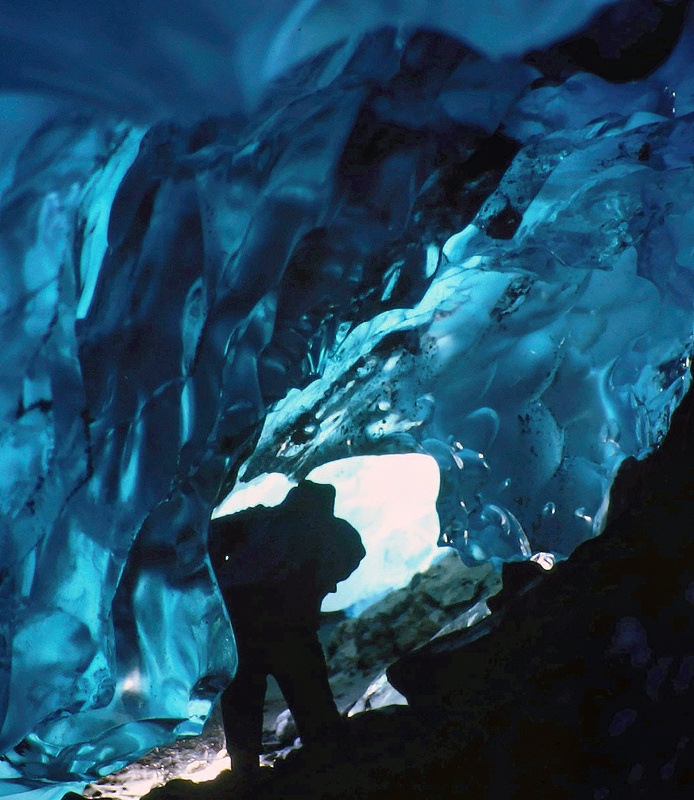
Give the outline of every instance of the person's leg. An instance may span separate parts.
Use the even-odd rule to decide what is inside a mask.
[[[329,684],[325,659],[316,631],[308,627],[287,629],[276,646],[271,669],[294,717],[303,745],[327,744],[343,733],[344,723],[337,709]]]
[[[257,771],[259,767],[259,754],[262,749],[262,733],[264,702],[267,682],[263,663],[255,664],[251,655],[243,647],[239,647],[239,666],[236,676],[222,694],[220,703],[226,739],[227,751],[231,759],[233,772],[247,774]]]

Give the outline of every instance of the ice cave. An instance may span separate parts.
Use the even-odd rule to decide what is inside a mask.
[[[602,533],[610,511],[610,490],[623,461],[644,459],[661,445],[689,385],[694,317],[694,24],[687,0],[240,0],[122,0],[118,3],[0,0],[0,323],[1,327],[0,532],[0,795],[53,800],[135,760],[156,746],[200,732],[214,701],[235,671],[234,637],[209,564],[207,523],[241,492],[275,475],[279,492],[307,476],[334,483],[336,469],[361,499],[351,521],[359,529],[371,518],[373,567],[356,573],[331,608],[353,607],[402,584],[446,547],[470,567],[490,562],[498,569],[545,551],[561,562]],[[411,480],[411,523],[385,541],[384,493]],[[377,458],[381,477],[366,477]]]

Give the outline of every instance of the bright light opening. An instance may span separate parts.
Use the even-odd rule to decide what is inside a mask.
[[[338,592],[325,597],[322,608],[325,612],[350,608],[352,613],[356,613],[388,592],[406,585],[415,573],[427,569],[441,551],[436,545],[439,532],[439,523],[435,503],[439,487],[439,472],[435,461],[425,454],[395,454],[391,455],[354,457],[322,465],[311,472],[307,478],[316,482],[333,484],[336,489],[335,515],[347,520],[359,531],[367,554],[352,576],[338,585]],[[213,517],[222,516],[259,504],[270,507],[281,503],[294,484],[283,475],[274,473],[262,476],[246,484],[239,484],[214,512]]]

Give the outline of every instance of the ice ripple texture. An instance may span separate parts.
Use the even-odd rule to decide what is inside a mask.
[[[466,561],[520,558],[539,548],[563,555],[600,530],[612,478],[622,458],[647,454],[667,429],[670,414],[687,387],[692,327],[694,85],[687,71],[691,50],[688,35],[665,65],[647,80],[616,86],[579,72],[560,83],[541,81],[536,70],[510,57],[492,64],[451,38],[430,32],[404,37],[389,29],[333,47],[279,79],[254,110],[193,123],[126,124],[113,110],[55,115],[53,101],[7,97],[2,102],[17,115],[21,152],[9,152],[0,177],[1,414],[0,731],[4,793],[52,781],[86,780],[113,770],[156,745],[200,730],[213,699],[234,670],[234,640],[206,558],[205,534],[210,511],[236,479],[275,470],[297,477],[324,462],[354,453],[427,452],[440,465],[440,542],[455,546]]]

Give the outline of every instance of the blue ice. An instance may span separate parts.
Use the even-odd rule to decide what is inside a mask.
[[[3,357],[0,369],[0,631],[0,794],[45,789],[44,797],[117,769],[157,745],[200,731],[213,702],[236,668],[233,635],[206,556],[206,525],[212,511],[238,481],[277,472],[294,481],[347,457],[418,455],[438,478],[431,541],[455,547],[466,563],[523,558],[540,549],[567,557],[580,542],[601,532],[615,471],[627,456],[643,457],[659,443],[689,382],[692,328],[694,84],[691,74],[692,25],[669,59],[648,78],[617,85],[578,70],[562,81],[545,81],[519,57],[577,30],[605,2],[508,2],[502,15],[472,2],[373,2],[341,7],[325,2],[189,5],[180,2],[48,3],[0,4],[0,192],[0,320]],[[354,602],[375,586],[364,575],[351,589]]]

